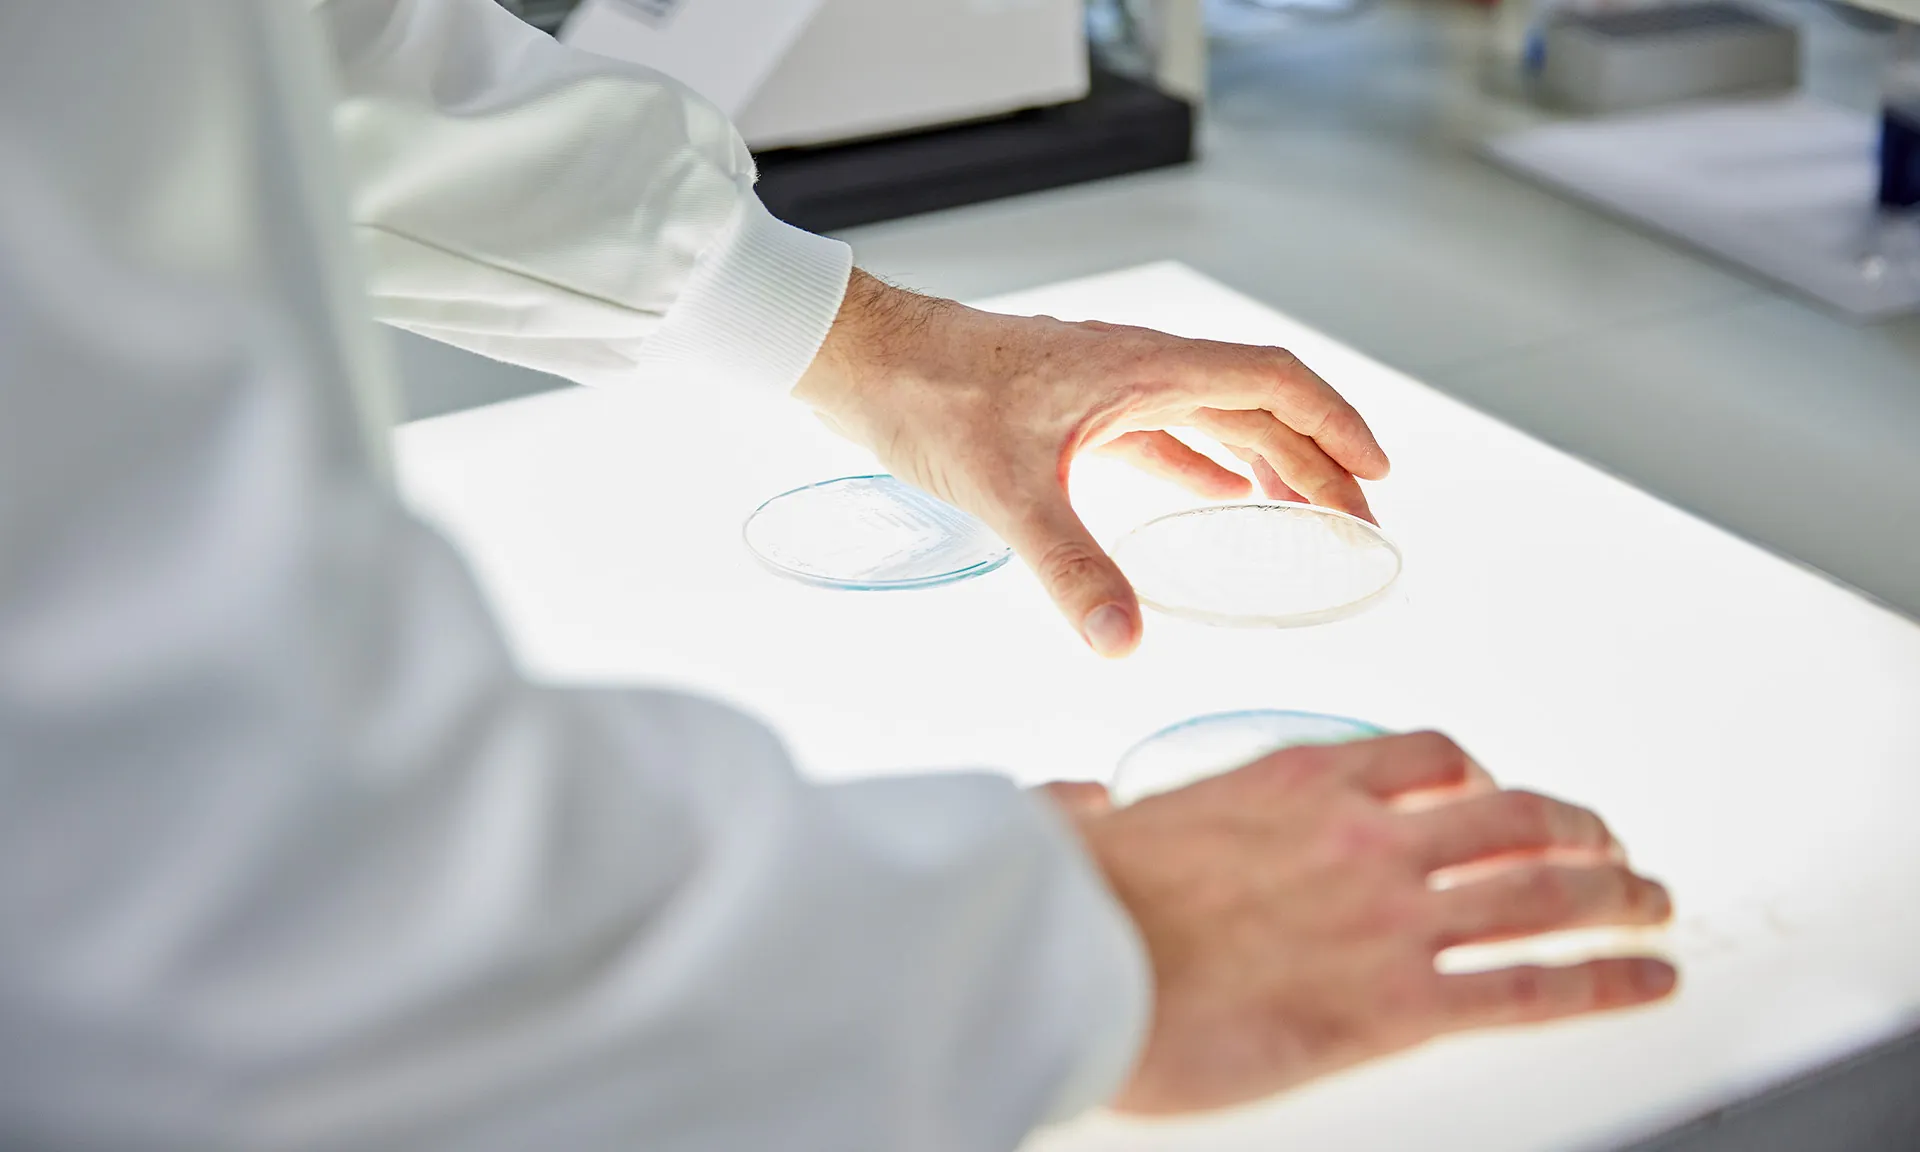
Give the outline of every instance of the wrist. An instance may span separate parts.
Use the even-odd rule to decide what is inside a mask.
[[[863,403],[882,385],[916,378],[915,355],[943,315],[962,306],[895,287],[855,267],[834,320],[821,347],[791,393],[856,441],[874,442],[862,418]]]

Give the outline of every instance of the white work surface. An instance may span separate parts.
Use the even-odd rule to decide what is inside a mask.
[[[768,718],[811,774],[842,777],[922,766],[999,766],[1023,781],[1103,776],[1136,738],[1195,713],[1253,706],[1305,708],[1452,732],[1502,779],[1597,806],[1626,840],[1637,865],[1669,882],[1678,900],[1683,992],[1670,1005],[1617,1017],[1448,1040],[1264,1103],[1196,1121],[1141,1126],[1097,1116],[1035,1141],[1045,1151],[1611,1148],[1920,1022],[1920,628],[1516,432],[1184,268],[1163,264],[1004,297],[989,306],[1291,347],[1366,413],[1396,467],[1369,497],[1408,558],[1402,597],[1358,619],[1305,631],[1227,631],[1149,615],[1144,647],[1130,660],[1106,664],[1087,652],[1019,564],[944,590],[860,594],[805,588],[763,571],[740,543],[741,520],[770,494],[873,465],[785,397],[719,393],[562,391],[415,424],[397,433],[400,479],[411,500],[465,546],[531,673],[569,681],[666,683],[720,695]],[[1076,500],[1103,539],[1190,499],[1098,459],[1076,472]]]

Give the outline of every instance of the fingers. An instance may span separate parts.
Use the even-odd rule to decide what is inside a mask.
[[[1210,345],[1221,354],[1202,358],[1180,356],[1184,389],[1202,403],[1218,403],[1264,409],[1298,433],[1316,442],[1324,453],[1351,474],[1372,480],[1385,479],[1390,463],[1363,418],[1337,391],[1285,349],[1234,345]]]
[[[1673,908],[1664,887],[1617,864],[1589,867],[1541,865],[1507,871],[1476,882],[1434,892],[1441,929],[1440,947],[1504,940],[1579,927],[1657,925],[1669,920]]]
[[[1075,817],[1094,816],[1113,810],[1111,795],[1105,785],[1090,781],[1055,781],[1038,786],[1036,790],[1045,795],[1069,815]]]
[[[1589,810],[1531,792],[1504,791],[1462,799],[1405,816],[1424,852],[1423,865],[1430,872],[1503,855],[1567,850],[1605,854],[1622,861],[1625,855],[1602,820]]]
[[[1650,1003],[1671,995],[1677,984],[1677,972],[1670,964],[1649,958],[1608,958],[1565,967],[1525,967],[1440,977],[1443,1009],[1449,1029],[1465,1029],[1538,1022]]]
[[[1233,445],[1225,445],[1229,452],[1249,466],[1261,491],[1269,500],[1310,503],[1282,479],[1259,453],[1250,449]]]
[[[1459,745],[1439,733],[1425,732],[1388,737],[1342,746],[1341,751],[1349,777],[1360,787],[1379,798],[1389,799],[1406,794],[1444,789],[1486,790],[1494,787],[1490,777]]]
[[[1315,504],[1333,508],[1372,521],[1372,513],[1353,473],[1330,457],[1314,440],[1290,428],[1268,412],[1203,408],[1194,413],[1193,424],[1198,430],[1227,444],[1252,449],[1264,458],[1286,485]]]
[[[1305,503],[1304,498],[1283,480],[1267,461],[1262,457],[1255,455],[1251,462],[1256,480],[1269,499]]]
[[[1028,494],[1010,506],[996,509],[987,519],[1036,574],[1056,604],[1095,652],[1108,658],[1128,655],[1138,644],[1141,626],[1137,596],[1119,568],[1096,542],[1071,507],[1064,489],[1054,485],[1051,490]]]
[[[1247,495],[1249,484],[1246,478],[1226,468],[1163,431],[1142,431],[1125,434],[1102,446],[1101,451],[1127,460],[1144,471],[1180,484],[1201,496],[1218,499],[1227,499]]]

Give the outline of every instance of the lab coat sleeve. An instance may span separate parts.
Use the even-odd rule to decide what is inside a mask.
[[[798,779],[774,736],[726,706],[671,692],[560,690],[523,680],[458,555],[396,503],[354,393],[380,390],[380,356],[363,317],[331,155],[322,52],[305,9],[271,0],[48,2],[0,7],[0,1148],[218,1149],[647,1149],[651,1152],[961,1152],[1010,1148],[1034,1123],[1096,1102],[1124,1077],[1144,1020],[1146,969],[1128,921],[1049,807],[990,775],[961,774],[817,787]]]
[[[721,375],[789,389],[811,361],[838,310],[852,263],[848,247],[776,221],[753,193],[753,159],[724,115],[684,87],[649,69],[562,46],[488,0],[321,0],[317,7],[334,47],[342,89],[334,123],[348,164],[352,219],[377,319],[496,358],[596,385],[663,379],[683,386]]]

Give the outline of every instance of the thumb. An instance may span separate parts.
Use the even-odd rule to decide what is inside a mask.
[[[1092,537],[1070,505],[1063,489],[1040,494],[1025,509],[1012,515],[1003,533],[1012,547],[1035,572],[1063,614],[1095,652],[1106,657],[1124,657],[1137,647],[1141,633],[1140,611],[1134,590],[1119,568]]]

